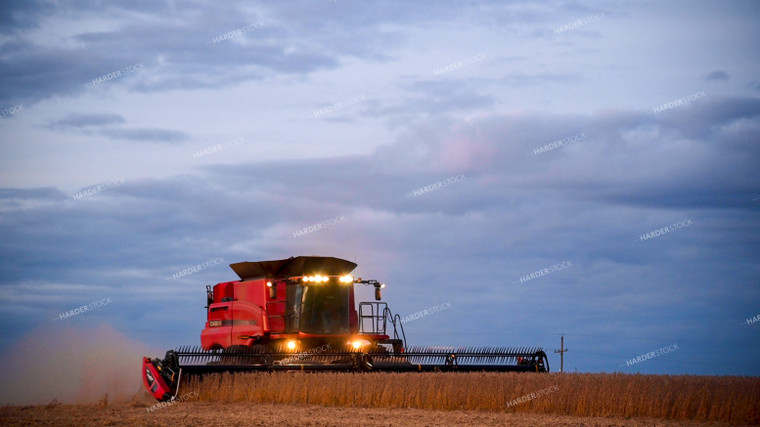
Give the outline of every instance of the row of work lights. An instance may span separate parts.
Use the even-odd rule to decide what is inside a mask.
[[[303,282],[320,283],[326,282],[330,280],[330,277],[326,276],[317,275],[313,276],[303,276]],[[341,276],[338,280],[342,283],[354,283],[354,278],[348,274],[347,276]]]
[[[386,285],[375,280],[363,280],[360,278],[356,279],[352,276],[348,275],[349,276],[341,276],[339,279],[340,282],[345,284],[354,283],[361,283],[367,285],[373,285],[377,289],[384,288]],[[325,283],[329,281],[331,277],[327,276],[316,275],[314,276],[303,276],[302,281],[306,283]],[[273,287],[273,281],[267,281],[266,285],[271,288]]]
[[[302,281],[306,283],[325,283],[332,279],[328,276],[315,275],[313,276],[303,276]],[[348,275],[346,276],[341,276],[339,279],[340,282],[345,284],[354,283],[355,281],[353,276]],[[273,285],[272,281],[268,281],[267,286],[271,288]]]
[[[356,279],[352,276],[346,275],[339,278],[340,283],[345,284],[360,283],[366,285],[375,286],[375,300],[381,300],[381,288],[385,288],[385,285],[375,280],[363,280],[360,278]],[[313,275],[311,276],[302,276],[301,279],[304,283],[327,283],[332,277],[319,275]],[[266,284],[270,291],[270,298],[274,299],[276,296],[276,284],[269,280]]]

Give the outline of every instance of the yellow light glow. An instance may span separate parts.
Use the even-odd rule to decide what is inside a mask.
[[[343,283],[351,283],[355,280],[354,279],[352,276],[348,275],[347,276],[343,276],[340,278],[340,282]]]
[[[272,282],[267,282],[267,287],[272,287]]]
[[[292,340],[291,340],[287,342],[287,348],[290,350],[295,350],[296,346],[296,341]]]
[[[357,340],[349,341],[347,344],[353,347],[353,349],[358,350],[362,349],[363,347],[371,345],[371,342],[366,340],[360,339],[355,339]]]
[[[315,275],[313,276],[303,276],[302,280],[305,282],[321,283],[325,283],[329,281],[331,277],[319,275]]]

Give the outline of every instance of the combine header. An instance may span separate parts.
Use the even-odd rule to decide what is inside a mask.
[[[298,370],[303,371],[510,371],[545,372],[549,370],[547,356],[541,348],[503,348],[407,347],[400,316],[392,314],[386,303],[381,301],[381,290],[385,285],[375,280],[365,280],[349,275],[358,266],[352,262],[332,257],[300,256],[283,260],[254,262],[243,262],[230,265],[241,280],[207,286],[207,321],[201,335],[201,347],[184,347],[168,351],[163,359],[143,357],[143,380],[146,387],[158,401],[172,400],[177,394],[183,376],[219,372],[274,371]],[[354,283],[374,287],[376,301],[360,303],[357,312],[354,297]]]

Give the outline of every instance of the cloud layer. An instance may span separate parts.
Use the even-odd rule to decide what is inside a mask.
[[[408,324],[406,337],[411,345],[544,346],[555,370],[560,335],[565,334],[567,370],[759,375],[760,327],[744,321],[760,313],[758,215],[760,207],[760,101],[757,90],[758,53],[753,48],[755,3],[708,3],[689,9],[672,2],[646,6],[635,3],[460,3],[389,2],[373,6],[344,0],[256,6],[201,2],[112,2],[106,5],[9,2],[0,10],[0,108],[23,104],[25,108],[0,119],[0,323],[5,327],[0,352],[11,353],[35,327],[83,329],[101,323],[155,349],[197,343],[204,321],[205,285],[237,278],[224,264],[179,277],[176,273],[210,260],[253,261],[300,255],[339,256],[359,263],[358,274],[388,283],[383,296],[401,317],[444,303],[448,309]],[[630,367],[624,361],[675,343],[680,350]],[[64,320],[59,314],[106,297],[110,304]],[[144,67],[95,84],[92,80],[140,62]],[[553,29],[604,12],[604,18],[557,33]],[[697,93],[705,96],[657,112],[656,107]],[[297,232],[340,216],[341,222],[309,233]],[[689,220],[689,225],[655,237],[653,231]]]

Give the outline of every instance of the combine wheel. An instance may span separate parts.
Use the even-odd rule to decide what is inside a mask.
[[[358,353],[354,355],[354,364],[355,370],[367,372],[373,371],[374,369],[372,357],[368,354]]]
[[[449,354],[451,355],[447,356],[445,362],[446,368],[455,370],[458,366],[458,362],[456,356],[456,354]]]
[[[394,343],[393,346],[393,351],[394,355],[398,355],[403,353],[403,348],[401,344]]]
[[[256,363],[259,363],[264,365],[267,366],[268,371],[272,372],[273,370],[274,363],[274,359],[272,355],[268,353],[256,358]]]

